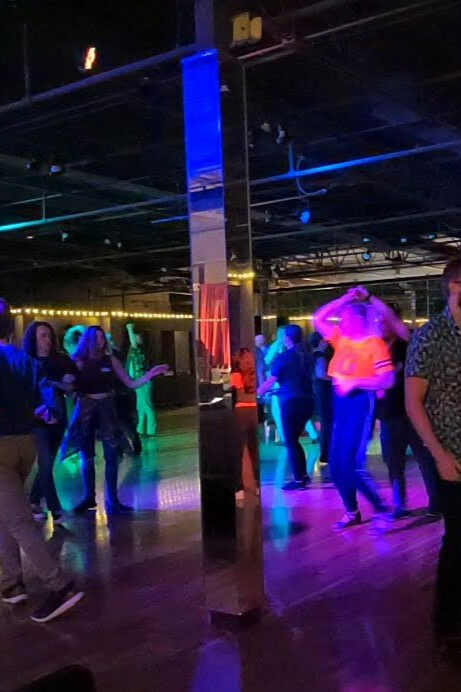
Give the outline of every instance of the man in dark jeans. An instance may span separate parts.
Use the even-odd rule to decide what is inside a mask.
[[[333,349],[319,332],[312,332],[309,342],[312,352],[313,387],[314,391],[315,404],[321,427],[320,432],[320,467],[322,480],[329,480],[329,472],[325,470],[329,463],[331,441],[333,425],[333,387],[332,380],[328,374],[328,370],[329,364],[333,357],[334,353]]]
[[[376,417],[381,421],[381,443],[383,460],[387,466],[393,495],[393,515],[395,519],[404,518],[410,515],[406,502],[407,500],[405,473],[407,448],[410,447],[419,466],[429,500],[428,517],[434,519],[440,518],[440,508],[437,473],[433,460],[414,429],[406,413],[405,402],[404,370],[410,331],[400,317],[398,306],[389,306],[374,296],[369,300],[380,316],[380,330],[382,338],[387,342],[395,370],[395,382],[393,387],[387,390],[377,401]]]
[[[288,325],[285,329],[284,344],[286,351],[278,355],[272,364],[271,375],[258,389],[258,396],[262,396],[273,388],[276,382],[279,386],[278,394],[280,403],[282,425],[288,460],[292,469],[294,480],[283,486],[283,490],[305,490],[310,482],[307,470],[305,453],[299,439],[307,422],[313,413],[313,397],[311,373],[311,363],[303,343],[303,331],[298,325]]]
[[[32,430],[36,423],[36,415],[40,414],[50,422],[54,422],[51,413],[42,403],[43,372],[39,363],[9,343],[13,328],[13,321],[8,304],[0,298],[0,562],[2,569],[0,581],[1,601],[11,605],[27,600],[27,594],[23,581],[21,550],[27,557],[48,591],[48,595],[32,615],[32,619],[38,622],[48,622],[73,607],[82,598],[83,592],[75,590],[73,581],[64,574],[59,565],[49,554],[44,540],[33,519],[30,505],[24,491],[24,485],[36,458],[37,452]]]
[[[435,461],[440,478],[440,498],[445,530],[439,561],[434,616],[435,633],[445,641],[460,635],[461,613],[461,257],[448,262],[443,274],[443,284],[448,301],[445,310],[430,321],[413,336],[408,353],[405,372],[406,408],[415,429]]]

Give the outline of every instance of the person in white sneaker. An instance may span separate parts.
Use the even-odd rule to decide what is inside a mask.
[[[38,414],[53,423],[53,411],[44,404],[42,392],[46,391],[43,373],[40,364],[10,344],[14,324],[8,303],[0,298],[0,563],[3,571],[0,580],[1,600],[7,604],[14,605],[28,599],[24,583],[21,558],[21,551],[25,554],[48,592],[42,603],[31,616],[36,622],[47,622],[69,610],[82,598],[83,592],[75,588],[74,581],[65,574],[58,563],[49,554],[45,542],[34,521],[29,501],[25,494],[24,485],[37,455],[37,449],[32,431]]]
[[[343,296],[319,309],[314,316],[315,327],[336,351],[329,365],[328,374],[333,379],[334,391],[334,422],[330,453],[331,475],[344,503],[346,512],[343,518],[334,526],[338,530],[361,523],[361,516],[357,501],[357,491],[364,495],[376,511],[374,525],[377,530],[383,530],[388,509],[378,491],[375,481],[366,468],[366,452],[371,433],[377,391],[392,388],[394,381],[394,369],[388,348],[383,339],[375,335],[369,319],[369,307],[366,303],[370,296],[364,287],[351,289]]]

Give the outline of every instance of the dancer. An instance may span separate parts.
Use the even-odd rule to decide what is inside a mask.
[[[142,451],[142,442],[139,434],[137,430],[138,419],[136,394],[134,390],[128,388],[121,382],[119,378],[115,378],[115,385],[114,390],[116,411],[124,434],[130,448],[129,451],[136,456],[140,455]],[[106,337],[112,354],[122,363],[122,356],[115,343],[111,333],[106,333]]]
[[[276,383],[279,387],[278,396],[280,403],[282,428],[289,461],[293,472],[294,480],[282,487],[286,490],[305,490],[310,481],[307,471],[305,452],[299,441],[306,424],[313,412],[313,396],[310,364],[307,351],[304,345],[302,329],[297,325],[288,325],[284,330],[284,345],[286,351],[278,355],[273,362],[271,370],[271,375],[265,383],[259,387],[257,395],[261,396],[273,388]]]
[[[155,436],[157,432],[157,422],[154,404],[153,393],[153,383],[149,380],[145,385],[136,389],[138,420],[137,430],[140,435],[151,436]],[[135,325],[130,323],[126,325],[130,343],[126,366],[129,376],[135,379],[141,378],[147,372],[148,360],[143,335],[135,330]]]
[[[257,427],[258,423],[256,395],[257,387],[257,379],[254,354],[247,348],[242,348],[233,356],[232,363],[231,384],[234,396],[234,409],[238,450],[236,457],[239,463],[235,476],[235,484],[236,500],[243,500],[245,490],[257,493],[257,470],[258,460]],[[245,452],[249,461],[249,465],[244,464]]]
[[[53,395],[56,422],[51,424],[40,421],[33,430],[38,452],[38,471],[31,489],[30,500],[34,518],[38,520],[46,519],[46,515],[41,506],[41,500],[45,498],[48,509],[51,513],[55,523],[60,523],[65,517],[56,489],[53,476],[53,470],[55,459],[62,441],[67,423],[66,406],[64,392],[71,390],[76,374],[76,367],[72,360],[67,356],[57,351],[55,333],[50,323],[37,321],[30,324],[26,331],[23,342],[23,350],[30,357],[40,362]]]
[[[101,327],[93,326],[87,329],[81,340],[74,357],[78,372],[76,387],[79,397],[68,434],[63,444],[63,454],[77,450],[81,450],[85,496],[81,503],[74,509],[77,514],[96,507],[95,486],[95,438],[97,430],[103,445],[106,466],[105,470],[106,490],[106,511],[110,514],[131,512],[132,508],[122,504],[118,498],[117,486],[118,470],[118,451],[120,443],[120,428],[116,412],[113,392],[115,376],[119,378],[128,388],[135,389],[144,385],[154,377],[168,372],[168,366],[164,365],[155,366],[138,379],[132,379],[125,371],[119,360],[109,353],[109,348],[105,334]]]
[[[72,358],[74,354],[85,331],[85,327],[81,325],[76,325],[67,329],[64,335],[63,340],[63,345],[64,349],[68,355]]]
[[[335,353],[332,348],[319,332],[313,332],[310,338],[310,345],[312,349],[313,377],[313,382],[315,401],[317,412],[319,416],[321,428],[320,431],[320,467],[323,475],[329,462],[330,448],[333,424],[333,393],[332,380],[328,373],[329,364]],[[324,480],[327,480],[326,476],[322,476]]]
[[[255,338],[255,358],[257,385],[258,387],[265,382],[267,375],[267,370],[265,361],[265,357],[267,353],[267,348],[264,335],[258,334]],[[270,404],[267,398],[258,399],[257,403],[258,419],[258,423],[262,423],[264,426],[264,430],[265,442],[268,443],[270,436],[270,424],[268,412],[268,407]]]
[[[405,411],[404,370],[410,331],[400,317],[397,306],[390,307],[375,297],[370,297],[370,303],[377,311],[381,336],[388,345],[395,370],[395,385],[385,391],[383,396],[377,399],[376,417],[381,421],[381,445],[383,459],[387,466],[393,495],[393,517],[397,519],[407,517],[411,514],[407,506],[405,471],[406,463],[406,451],[409,446],[419,466],[429,500],[428,517],[433,519],[440,518],[440,505],[437,475],[433,459],[414,429]]]
[[[374,414],[376,392],[390,388],[394,382],[394,370],[388,348],[381,338],[374,336],[368,317],[368,309],[364,302],[370,296],[364,288],[352,288],[342,297],[329,303],[318,310],[314,316],[315,327],[331,344],[336,351],[330,363],[328,373],[333,378],[334,392],[334,424],[330,455],[332,477],[345,505],[346,513],[334,528],[341,529],[361,523],[361,516],[357,502],[357,490],[365,496],[375,509],[374,526],[375,530],[384,530],[387,525],[387,508],[378,491],[375,481],[366,469],[366,455]],[[332,320],[340,318],[339,326],[335,326]]]
[[[276,339],[267,350],[265,357],[266,366],[270,369],[278,355],[282,353],[285,349],[284,341],[285,333],[285,326],[280,326],[277,330]],[[275,391],[271,397],[271,412],[275,427],[275,442],[279,442],[284,443],[283,427],[281,417],[281,409],[277,391]],[[278,385],[276,385],[274,390],[278,390]]]
[[[461,401],[461,258],[457,257],[448,263],[443,274],[443,288],[448,301],[444,311],[433,318],[412,337],[408,353],[405,372],[405,388],[407,412],[417,432],[434,460],[441,480],[439,485],[442,513],[445,525],[445,533],[439,559],[434,617],[435,634],[450,644],[451,637],[459,657],[461,621],[461,433],[460,421]]]
[[[43,537],[34,524],[29,502],[24,492],[24,484],[35,460],[37,451],[32,430],[36,424],[36,415],[52,421],[54,412],[43,404],[41,387],[43,376],[40,364],[9,343],[14,330],[14,322],[7,302],[0,298],[0,557],[2,572],[0,579],[1,601],[14,606],[28,599],[23,579],[23,571],[21,561],[21,549],[48,591],[47,596],[31,616],[36,622],[47,622],[57,617],[76,605],[84,593],[76,589],[73,580],[64,574],[60,566],[49,553]]]

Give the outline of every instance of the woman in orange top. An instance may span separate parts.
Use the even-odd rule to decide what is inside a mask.
[[[257,435],[258,425],[256,391],[257,385],[256,367],[254,354],[247,348],[242,348],[232,357],[231,387],[233,391],[235,416],[237,452],[238,466],[235,477],[235,485],[236,499],[242,499],[242,492],[245,487],[253,492],[257,490],[258,470],[258,452]],[[247,450],[250,463],[246,465],[244,474],[244,459],[245,449]]]
[[[394,380],[394,370],[387,344],[376,335],[368,315],[370,308],[366,303],[369,297],[368,291],[362,287],[349,290],[343,297],[329,303],[317,311],[314,316],[315,328],[334,346],[335,354],[329,366],[328,375],[333,378],[334,392],[334,424],[330,456],[332,477],[345,505],[346,513],[334,527],[340,529],[359,524],[362,518],[357,503],[357,491],[361,492],[375,509],[375,528],[384,529],[388,509],[379,494],[375,481],[366,468],[366,452],[373,422],[376,392],[392,387]]]

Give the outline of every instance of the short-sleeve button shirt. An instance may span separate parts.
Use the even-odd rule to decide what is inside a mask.
[[[429,384],[425,405],[426,410],[436,436],[445,449],[455,455],[461,461],[461,329],[456,325],[448,305],[443,312],[414,333],[409,346],[405,370],[405,377],[417,377],[427,380]]]

